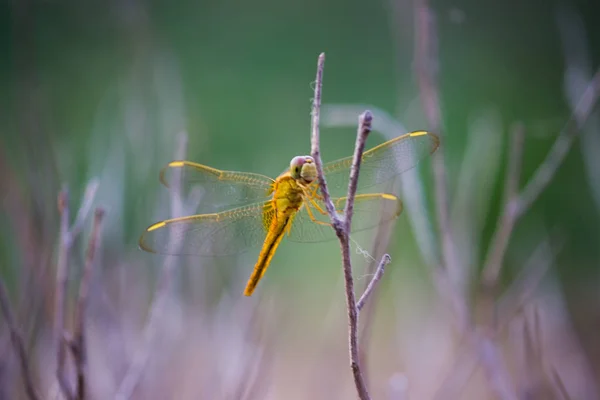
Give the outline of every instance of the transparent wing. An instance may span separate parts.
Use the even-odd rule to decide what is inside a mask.
[[[269,197],[274,180],[266,176],[258,174],[230,171],[224,171],[188,161],[172,161],[160,171],[160,180],[166,187],[175,187],[178,183],[183,191],[189,191],[196,187],[200,187],[202,191],[202,200],[199,210],[204,213],[238,207],[247,204],[265,200]]]
[[[422,159],[436,150],[439,145],[439,138],[434,134],[424,131],[416,131],[395,138],[364,152],[360,172],[357,193],[362,193],[366,188],[383,183],[416,166]],[[349,175],[352,162],[352,156],[324,164],[323,169],[331,196],[340,197],[346,195],[349,181]]]
[[[351,227],[351,233],[375,228],[383,224],[389,223],[396,219],[402,212],[402,202],[395,196],[387,194],[362,194],[355,197],[354,209]],[[296,242],[312,243],[332,240],[336,238],[335,232],[331,226],[329,216],[319,212],[318,207],[325,212],[325,205],[322,201],[314,199],[316,205],[309,205],[305,203],[295,217],[293,221],[288,240]],[[346,201],[346,197],[333,199],[334,204],[339,213],[343,211]],[[312,221],[311,215],[317,220],[322,223]]]
[[[154,253],[173,255],[187,255],[216,256],[237,254],[253,247],[261,246],[265,239],[267,230],[273,218],[274,210],[269,202],[262,202],[218,213],[195,215],[167,220],[154,224],[147,228],[138,243],[141,249]]]

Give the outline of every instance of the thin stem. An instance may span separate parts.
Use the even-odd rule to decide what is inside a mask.
[[[391,262],[391,258],[388,254],[384,254],[379,264],[373,277],[366,288],[363,294],[360,298],[356,304],[356,309],[360,312],[366,303],[366,302],[385,272],[385,266]]]
[[[367,137],[371,130],[372,120],[372,115],[369,111],[365,111],[359,118],[359,124],[357,137],[350,174],[350,178],[346,203],[344,210],[344,218],[343,229],[337,228],[336,233],[340,241],[341,248],[345,283],[346,298],[349,326],[349,346],[351,365],[358,394],[360,399],[371,399],[363,378],[359,360],[358,337],[358,312],[355,295],[350,252],[349,236],[351,229],[351,223],[353,212],[354,201],[356,193],[361,163]]]
[[[367,135],[370,131],[372,117],[370,112],[365,112],[360,118],[359,131],[351,171],[347,199],[344,211],[345,221],[341,220],[336,211],[328,191],[325,177],[323,173],[322,163],[320,155],[320,142],[319,123],[322,87],[322,80],[325,56],[322,52],[318,60],[312,115],[311,155],[314,159],[318,174],[318,181],[332,225],[340,242],[345,283],[346,298],[349,326],[349,353],[351,367],[358,396],[362,400],[371,400],[360,367],[357,334],[358,336],[358,313],[354,291],[350,253],[349,236],[350,226],[353,210],[353,204],[356,191],[360,165]]]
[[[456,251],[448,208],[448,197],[447,182],[444,153],[444,147],[440,146],[433,156],[433,169],[435,192],[435,204],[439,230],[441,238],[442,265],[444,266],[443,276],[438,282],[447,280],[448,288],[447,295],[452,297],[450,301],[458,322],[459,331],[464,332],[470,324],[468,308],[465,298],[462,292],[462,282],[463,278]],[[435,26],[432,13],[429,6],[428,0],[415,0],[415,72],[417,77],[422,106],[425,112],[430,129],[443,137],[442,121],[439,90],[435,75],[437,60]]]
[[[347,198],[344,211],[345,221],[345,231],[349,236],[351,225],[351,220],[353,216],[354,202],[358,184],[358,180],[362,158],[364,151],[367,137],[371,131],[373,117],[371,112],[367,110],[359,117],[359,123],[354,153],[351,167],[350,174]]]
[[[592,113],[600,95],[600,68],[595,74],[589,84],[574,110],[570,118],[554,143],[550,151],[544,160],[536,170],[533,176],[525,186],[521,193],[517,206],[517,215],[520,216],[526,212],[550,182],[569,151],[576,135]]]
[[[72,238],[76,236],[80,233],[83,228],[84,223],[92,207],[93,202],[99,186],[99,180],[96,178],[92,178],[88,183],[85,190],[83,199],[80,207],[76,216],[75,221],[72,226],[70,230]]]
[[[524,138],[524,129],[521,124],[517,124],[511,136],[511,144],[509,148],[509,155],[507,173],[505,180],[504,196],[505,196],[503,211],[496,228],[483,270],[483,280],[484,286],[489,287],[495,286],[502,267],[504,257],[517,217],[517,207],[518,191],[521,169]]]
[[[167,256],[162,266],[159,279],[150,308],[150,312],[143,330],[142,338],[138,347],[116,392],[115,399],[124,400],[131,398],[142,377],[150,357],[153,353],[156,335],[163,317],[166,301],[171,291],[176,258]],[[194,211],[198,206],[200,199],[193,190],[184,203],[181,193],[181,177],[176,173],[171,185],[170,202],[172,217],[177,217]],[[187,136],[186,132],[181,132],[178,138],[174,159],[181,160],[185,159],[187,148]],[[171,235],[169,239],[171,248],[180,248],[182,239],[176,235]]]
[[[85,327],[86,315],[90,284],[95,263],[96,255],[100,247],[101,239],[102,220],[104,215],[104,210],[98,207],[95,212],[91,236],[89,242],[83,274],[79,290],[79,297],[76,312],[74,339],[71,347],[77,373],[76,399],[82,400],[86,397],[85,386],[85,377],[87,358],[86,350]]]
[[[14,318],[8,295],[4,283],[0,279],[0,308],[3,314],[9,329],[11,341],[16,354],[19,360],[23,381],[27,395],[30,400],[35,400],[39,399],[33,384],[33,380],[31,374],[31,370],[29,365],[24,343],[22,336],[17,327]]]
[[[57,354],[57,365],[56,374],[59,385],[66,399],[71,400],[73,397],[72,391],[65,373],[66,353],[66,344],[64,340],[65,299],[65,295],[67,288],[69,263],[68,265],[69,252],[72,240],[69,230],[69,198],[67,189],[65,188],[59,193],[58,200],[58,207],[60,215],[60,239],[56,278],[55,311],[54,338]]]
[[[318,60],[317,71],[314,92],[312,110],[311,133],[311,154],[314,159],[318,174],[318,181],[320,190],[323,195],[326,208],[333,224],[339,223],[339,219],[336,212],[329,193],[323,171],[322,162],[320,154],[320,133],[319,129],[320,119],[320,112],[322,92],[322,85],[325,57],[325,53],[320,53]]]

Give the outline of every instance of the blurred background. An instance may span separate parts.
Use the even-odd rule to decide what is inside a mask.
[[[55,331],[64,294],[65,337],[76,336],[81,282],[89,282],[84,327],[86,399],[348,399],[356,396],[348,359],[347,318],[339,246],[335,241],[312,245],[283,242],[254,297],[241,296],[258,252],[220,259],[157,256],[138,250],[137,239],[148,225],[176,214],[193,214],[203,199],[186,192],[180,200],[159,183],[158,172],[167,162],[181,157],[219,169],[253,172],[276,177],[295,155],[310,153],[310,120],[317,56],[326,53],[320,147],[325,162],[352,154],[358,116],[365,108],[374,111],[374,132],[366,143],[369,148],[407,131],[433,128],[422,107],[414,35],[419,27],[414,3],[407,0],[372,2],[329,0],[235,2],[231,1],[91,1],[15,0],[1,4],[0,111],[0,273],[25,353],[25,363],[38,398],[63,399],[57,374],[67,388],[75,388],[78,364],[67,350],[62,369]],[[431,71],[438,74],[443,130],[442,145],[455,269],[441,267],[443,234],[438,227],[432,156],[387,188],[400,194],[406,209],[391,230],[375,230],[353,237],[356,293],[362,293],[383,253],[389,252],[393,260],[360,316],[360,358],[369,389],[374,399],[598,399],[600,371],[600,238],[600,121],[593,109],[576,136],[560,135],[581,102],[593,92],[589,83],[600,63],[600,8],[593,1],[437,1],[430,5]],[[524,140],[519,190],[525,187],[550,152],[566,150],[564,159],[550,158],[557,171],[515,224],[500,262],[502,267],[491,297],[481,291],[482,272],[504,207],[504,188],[511,155],[510,137],[520,122]],[[0,399],[31,398],[10,328],[4,317],[0,323]],[[91,275],[82,280],[96,206],[105,210]],[[59,192],[68,188],[69,227],[79,232],[67,247],[60,235]],[[467,328],[458,327],[450,298],[463,305],[470,320]],[[451,296],[439,286],[438,271],[448,271]],[[66,275],[66,291],[61,291],[61,264]]]

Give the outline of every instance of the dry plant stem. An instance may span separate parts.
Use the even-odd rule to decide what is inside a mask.
[[[494,235],[492,244],[483,271],[483,285],[487,287],[493,287],[498,279],[502,266],[503,260],[513,228],[518,218],[525,213],[549,183],[568,152],[576,134],[589,117],[592,112],[600,94],[600,70],[595,74],[578,104],[573,114],[559,135],[546,158],[538,168],[521,193],[518,192],[524,135],[522,126],[518,126],[512,136],[512,143],[509,156],[509,164],[505,187],[505,203],[503,212]]]
[[[513,228],[517,218],[517,204],[524,138],[524,129],[521,124],[517,124],[511,136],[511,144],[509,148],[509,157],[504,193],[505,199],[502,214],[495,232],[493,236],[492,242],[483,270],[483,283],[485,287],[492,288],[496,283],[502,266],[504,255],[506,251]]]
[[[320,117],[320,111],[322,92],[322,84],[325,58],[325,54],[321,53],[318,59],[317,71],[315,85],[312,110],[311,135],[311,154],[314,159],[318,174],[318,181],[327,211],[333,223],[339,222],[335,208],[331,200],[323,174],[322,161],[320,155],[320,133],[319,129]]]
[[[453,308],[457,321],[459,333],[467,334],[476,350],[484,368],[489,386],[501,399],[511,399],[515,398],[510,386],[507,382],[508,375],[500,361],[499,352],[492,340],[479,336],[476,332],[472,332],[468,306],[466,298],[464,278],[456,252],[449,215],[446,171],[444,159],[444,150],[442,145],[434,155],[433,166],[435,190],[435,200],[442,245],[442,260],[445,268],[438,274],[436,283],[440,289],[444,291]],[[415,0],[415,64],[422,103],[431,129],[443,137],[439,90],[434,72],[437,63],[435,26],[430,8],[427,0]]]
[[[30,369],[23,339],[15,322],[7,292],[4,283],[0,279],[0,308],[8,326],[10,332],[10,336],[13,348],[19,361],[24,385],[27,395],[30,400],[35,400],[39,399],[34,387]]]
[[[534,250],[525,263],[520,276],[511,285],[497,302],[497,331],[498,333],[507,328],[509,324],[515,316],[521,313],[534,296],[536,290],[553,262],[553,258],[559,253],[564,245],[564,238],[560,237],[554,238],[552,233],[550,237],[546,238],[539,243]]]
[[[476,334],[475,339],[477,343],[478,352],[489,387],[496,395],[497,399],[510,400],[519,400],[511,387],[509,376],[502,359],[502,355],[500,350],[494,342],[492,338],[480,337]]]
[[[415,70],[417,77],[421,100],[429,125],[430,129],[442,136],[442,121],[439,97],[439,91],[434,74],[434,65],[437,64],[434,46],[436,40],[431,12],[427,0],[415,0]],[[453,298],[449,299],[458,320],[459,331],[464,331],[469,324],[469,314],[467,306],[456,286],[462,279],[450,222],[448,207],[448,199],[447,182],[443,146],[439,147],[433,156],[433,166],[436,210],[442,245],[442,263],[445,268],[445,276],[440,279],[445,280],[449,279],[448,286],[452,289],[449,293]]]
[[[164,262],[161,269],[159,281],[156,288],[144,330],[141,342],[115,394],[115,400],[125,400],[131,398],[143,375],[144,370],[153,351],[153,346],[157,330],[164,311],[165,303],[171,290],[175,259],[169,256]],[[170,210],[173,217],[182,216],[186,211],[192,212],[197,208],[199,200],[190,195],[189,202],[184,210],[184,202],[181,195],[181,180],[178,176],[173,181],[170,194]],[[187,135],[184,131],[178,135],[178,141],[175,153],[175,160],[184,160],[187,148]],[[174,245],[178,245],[179,239],[173,236],[169,240],[173,241]]]
[[[360,118],[359,131],[350,176],[350,180],[347,199],[344,211],[344,221],[339,217],[329,195],[320,157],[320,143],[319,124],[323,73],[325,57],[324,53],[320,53],[318,61],[312,116],[311,154],[314,159],[318,174],[318,180],[320,187],[332,225],[340,242],[345,282],[346,297],[349,325],[349,350],[351,367],[358,396],[362,400],[371,399],[363,378],[359,361],[358,342],[357,338],[358,330],[358,311],[356,307],[356,300],[354,294],[354,288],[350,255],[349,232],[353,209],[353,204],[356,192],[359,170],[366,139],[371,128],[372,117],[370,112],[365,112]]]
[[[54,333],[54,342],[56,347],[57,359],[56,376],[61,390],[66,399],[70,400],[75,397],[66,375],[65,367],[67,351],[67,344],[65,340],[65,306],[66,302],[65,298],[68,284],[69,266],[69,258],[70,250],[75,238],[81,231],[87,215],[92,204],[97,190],[98,184],[97,179],[92,179],[87,185],[83,201],[81,206],[78,211],[76,220],[73,226],[69,228],[70,211],[69,206],[69,195],[66,187],[58,194],[58,210],[60,214],[60,225],[57,268],[56,275],[55,310]]]
[[[600,95],[600,69],[596,72],[578,103],[572,115],[559,135],[546,158],[540,165],[522,191],[519,200],[517,210],[517,215],[520,216],[529,209],[531,205],[550,182],[569,150],[576,135],[592,113]]]
[[[85,377],[87,358],[86,351],[85,328],[86,314],[90,283],[95,263],[96,255],[100,246],[101,238],[102,221],[104,214],[104,209],[97,208],[95,212],[92,231],[88,246],[83,274],[79,290],[79,297],[76,310],[74,339],[71,348],[77,373],[76,396],[77,400],[82,400],[86,397],[85,386],[86,386]]]
[[[367,137],[371,130],[372,120],[372,115],[369,111],[365,111],[359,118],[359,125],[355,149],[350,174],[350,179],[346,203],[343,214],[345,218],[342,224],[334,225],[341,247],[349,325],[349,346],[351,366],[357,391],[360,399],[369,399],[370,397],[360,367],[358,345],[358,311],[354,291],[354,284],[352,270],[350,251],[349,236],[351,229],[351,222],[353,214],[353,208],[357,187],[361,163]]]
[[[56,277],[55,312],[54,338],[57,354],[57,363],[56,376],[64,396],[69,400],[73,398],[72,390],[65,373],[66,351],[66,344],[64,340],[64,324],[65,302],[65,294],[67,290],[68,276],[68,265],[69,251],[72,240],[69,230],[69,198],[67,189],[63,189],[59,194],[58,199],[58,207],[60,215],[60,237],[58,261]]]
[[[366,288],[363,294],[360,298],[356,304],[356,307],[359,312],[361,311],[369,297],[375,288],[376,284],[379,282],[383,275],[385,270],[385,266],[391,262],[391,257],[386,253],[382,258],[379,264],[373,277]]]
[[[84,197],[81,204],[80,208],[76,216],[75,221],[70,230],[72,238],[73,237],[77,236],[83,228],[84,223],[92,207],[93,201],[95,197],[99,184],[99,179],[93,178],[86,186]]]

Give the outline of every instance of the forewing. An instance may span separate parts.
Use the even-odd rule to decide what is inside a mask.
[[[360,169],[357,193],[361,193],[368,188],[385,182],[414,167],[424,158],[435,151],[439,145],[439,138],[434,134],[424,131],[416,131],[398,137],[364,152]],[[347,194],[352,156],[324,164],[323,170],[331,197],[341,197]]]
[[[261,202],[250,205],[218,213],[196,215],[168,220],[154,224],[147,229],[140,239],[139,244],[142,249],[150,252],[169,255],[185,255],[216,256],[237,254],[251,248],[261,246],[265,239],[267,230],[273,218],[274,210],[269,202]]]
[[[178,184],[184,192],[192,190],[196,187],[200,188],[202,196],[199,211],[203,213],[233,208],[267,199],[271,192],[273,179],[259,174],[230,171],[224,171],[188,161],[173,161],[160,171],[160,180],[166,187],[177,188]]]

